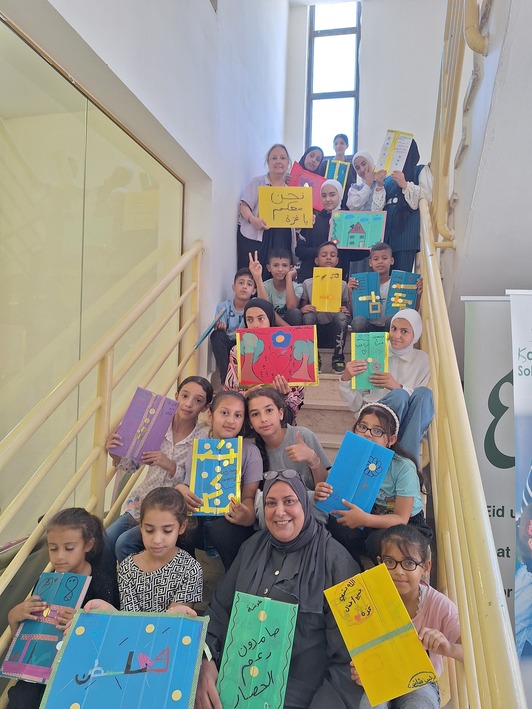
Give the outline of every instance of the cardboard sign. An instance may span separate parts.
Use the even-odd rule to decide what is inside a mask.
[[[388,295],[385,303],[384,316],[394,316],[398,311],[406,308],[415,309],[418,298],[417,284],[420,278],[420,274],[395,270],[392,270]]]
[[[269,228],[277,227],[282,228],[312,228],[313,224],[313,193],[311,187],[292,187],[281,186],[277,187],[265,186],[259,186],[258,191],[259,217],[265,221]]]
[[[235,595],[219,672],[217,687],[223,707],[239,707],[250,709],[278,708],[283,707],[298,609],[298,605],[276,601],[265,597],[260,597],[236,591]]]
[[[288,182],[290,186],[311,187],[312,189],[312,205],[314,210],[321,211],[323,207],[321,196],[321,188],[326,179],[325,177],[305,170],[298,162],[295,162],[291,170]]]
[[[325,173],[325,179],[335,179],[342,185],[344,193],[347,184],[348,176],[351,165],[351,163],[344,161],[330,160],[326,162]]]
[[[242,454],[242,437],[228,439],[194,439],[193,446],[190,488],[203,502],[202,506],[193,514],[202,516],[220,515],[229,512],[231,500],[240,503]]]
[[[182,707],[193,708],[208,618],[186,616],[173,613],[134,613],[94,611],[88,613],[78,612],[62,646],[40,707],[54,709],[79,707],[85,709],[101,709],[105,707],[126,707],[130,709],[145,707],[171,708]]]
[[[394,455],[394,451],[347,430],[327,479],[327,483],[333,486],[333,493],[325,500],[316,502],[316,507],[327,513],[337,510],[345,509],[341,499],[349,501],[369,513],[371,510]]]
[[[407,611],[386,567],[381,564],[324,591],[325,595],[351,657],[358,672],[365,691],[372,706],[392,700],[437,679],[434,669],[427,653],[424,649]]]
[[[352,378],[352,389],[377,389],[382,387],[374,385],[369,381],[369,377],[375,373],[388,372],[388,333],[374,332],[368,333],[352,333],[351,338],[351,349],[353,360],[366,360],[368,367],[365,372]]]
[[[315,267],[313,270],[312,295],[311,304],[315,306],[318,312],[329,312],[334,313],[339,312],[341,308],[342,292],[343,285],[342,278],[342,268],[337,268]]]
[[[369,320],[383,318],[384,304],[381,300],[380,293],[380,281],[379,274],[375,272],[362,272],[354,275],[358,282],[358,287],[352,289],[352,307],[353,317],[360,316],[364,317]]]
[[[413,139],[413,134],[394,130],[388,130],[378,159],[375,166],[375,171],[385,169],[389,175],[394,171],[402,171]]]
[[[338,248],[361,249],[369,249],[375,244],[383,240],[386,221],[386,212],[368,212],[334,211],[330,223],[329,239],[337,244]]]
[[[117,432],[123,439],[123,445],[112,449],[113,455],[129,458],[140,463],[142,454],[147,451],[156,451],[160,449],[161,444],[170,425],[177,407],[177,401],[142,388],[138,387]]]
[[[43,612],[35,616],[35,620],[26,620],[20,623],[1,667],[1,675],[17,679],[22,679],[37,683],[45,683],[50,676],[52,665],[58,650],[58,645],[64,636],[63,630],[56,628],[57,617],[62,607],[80,608],[91,581],[91,577],[70,573],[43,572],[33,590],[33,595],[38,595],[47,605]]]
[[[245,387],[260,384],[271,384],[277,375],[283,375],[290,386],[314,385],[319,384],[316,328],[313,324],[301,326],[288,326],[277,328],[237,329],[237,356],[239,385]]]

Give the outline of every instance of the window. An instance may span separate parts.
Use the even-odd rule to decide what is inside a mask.
[[[356,152],[357,144],[358,95],[359,91],[358,53],[360,38],[361,5],[355,1],[315,6],[310,7],[309,62],[308,75],[306,137],[306,145],[320,145],[327,155],[331,155],[333,137],[338,133],[345,133],[349,140],[348,154]]]

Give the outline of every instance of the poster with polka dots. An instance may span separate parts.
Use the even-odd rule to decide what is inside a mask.
[[[240,502],[242,454],[242,437],[229,439],[195,439],[193,447],[190,488],[203,502],[202,506],[194,514],[202,516],[222,515],[230,511],[230,501]]]
[[[84,612],[79,610],[58,654],[40,709],[101,709],[105,707],[126,707],[130,709],[155,706],[159,709],[193,708],[208,619],[165,613],[124,613],[101,611]]]
[[[223,707],[244,707],[248,709],[258,709],[283,707],[298,609],[296,604],[287,603],[236,591],[235,595],[216,687]]]

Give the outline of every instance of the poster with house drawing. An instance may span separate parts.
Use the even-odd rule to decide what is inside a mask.
[[[383,240],[386,220],[386,212],[366,212],[344,211],[336,211],[331,215],[329,239],[337,244],[338,248],[361,249],[369,249],[375,244]]]

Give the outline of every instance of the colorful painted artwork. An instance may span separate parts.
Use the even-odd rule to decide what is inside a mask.
[[[37,595],[48,605],[41,614],[35,614],[35,620],[24,620],[19,626],[5,657],[0,671],[3,676],[44,684],[50,676],[52,665],[58,650],[58,643],[64,639],[63,630],[55,628],[60,608],[80,608],[90,583],[92,577],[69,573],[43,572],[33,590],[33,595]]]
[[[345,435],[327,479],[328,483],[333,486],[333,492],[326,500],[317,502],[316,507],[327,513],[337,510],[345,509],[342,498],[356,505],[366,512],[370,513],[394,454],[392,450],[388,449],[348,430]]]
[[[353,317],[360,316],[370,319],[378,319],[383,317],[384,304],[381,300],[380,293],[380,285],[379,274],[375,272],[364,272],[353,274],[358,282],[358,287],[352,289],[352,307]]]
[[[385,169],[389,175],[394,171],[402,171],[413,139],[413,134],[394,130],[388,130],[378,159],[375,166],[375,171]]]
[[[122,438],[124,444],[113,449],[113,454],[140,462],[142,454],[147,451],[155,451],[159,450],[165,435],[171,423],[177,407],[177,401],[142,388],[138,387],[117,432]]]
[[[265,221],[269,228],[277,227],[292,228],[313,228],[313,192],[311,187],[291,187],[281,186],[277,187],[265,186],[259,186],[258,191],[259,217]]]
[[[190,485],[190,490],[203,501],[202,507],[193,514],[203,516],[221,515],[229,512],[231,501],[240,502],[242,454],[242,437],[228,439],[195,439],[193,443],[192,463]]]
[[[208,619],[169,613],[116,613],[95,611],[88,613],[78,612],[58,655],[51,678],[41,704],[41,709],[71,709],[75,707],[86,709],[101,709],[105,707],[123,707],[129,709],[148,707],[168,708],[181,707],[193,708]]]
[[[418,297],[417,284],[421,275],[415,273],[396,270],[392,270],[391,274],[389,290],[385,305],[384,316],[393,316],[400,310],[407,308],[415,309],[417,304]]]
[[[341,305],[343,284],[342,277],[342,269],[338,268],[315,267],[313,270],[312,295],[311,304],[315,306],[318,312],[326,312],[335,313],[340,311]]]
[[[353,360],[366,360],[368,366],[365,372],[352,378],[352,389],[371,389],[382,388],[372,384],[368,378],[375,373],[388,372],[388,333],[376,332],[368,333],[351,333],[351,349]]]
[[[222,706],[226,709],[258,709],[283,707],[298,609],[298,605],[276,601],[265,597],[260,597],[236,591],[235,594],[217,684]]]
[[[329,240],[333,241],[339,248],[360,249],[369,249],[374,245],[383,240],[386,220],[386,212],[366,212],[344,211],[334,211],[330,223],[330,229]]]
[[[314,385],[319,384],[316,327],[311,325],[276,328],[237,329],[237,347],[238,379],[240,386],[245,387],[261,384],[271,384],[277,375],[283,375],[290,386]]]
[[[295,162],[292,167],[288,182],[289,186],[312,187],[312,204],[314,210],[321,211],[323,207],[321,196],[321,188],[326,179],[325,177],[305,170],[298,162]]]
[[[349,162],[333,160],[329,160],[326,164],[325,171],[325,179],[335,179],[342,185],[344,193],[347,184],[348,176],[351,165]]]
[[[427,653],[424,649],[407,611],[386,567],[381,564],[326,590],[325,595],[370,702],[372,706],[386,702],[436,680],[437,676]]]
[[[209,325],[201,335],[197,341],[194,345],[194,349],[197,349],[206,338],[211,334],[220,318],[223,316],[226,310],[225,305],[220,311],[216,313],[215,317]]]

